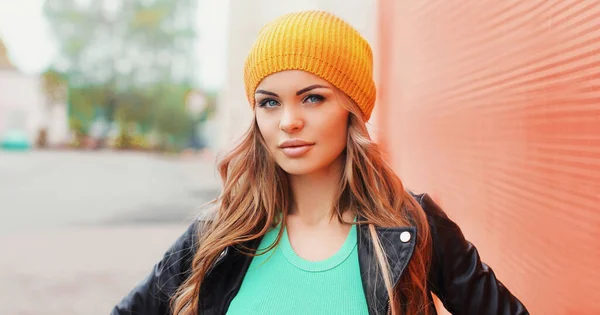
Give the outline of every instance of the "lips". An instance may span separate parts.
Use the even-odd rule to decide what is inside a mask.
[[[286,156],[290,158],[297,158],[302,156],[311,150],[314,145],[314,143],[304,141],[297,139],[293,139],[291,140],[287,140],[281,143],[279,147]]]

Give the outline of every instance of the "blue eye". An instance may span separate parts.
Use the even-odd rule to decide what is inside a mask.
[[[269,108],[271,107],[275,107],[279,105],[279,102],[273,99],[266,99],[264,100],[263,100],[259,103],[259,107],[265,107]]]
[[[323,96],[314,94],[312,95],[308,95],[304,100],[304,102],[312,103],[313,104],[321,102],[325,99]]]

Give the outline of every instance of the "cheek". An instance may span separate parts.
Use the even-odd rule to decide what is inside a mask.
[[[274,134],[272,126],[272,122],[267,116],[257,113],[256,116],[256,121],[258,128],[259,131],[262,136],[267,143],[268,145]]]
[[[262,115],[258,109],[257,107],[254,112],[254,117],[257,125],[260,131],[262,129],[265,123],[265,119],[264,115]]]
[[[342,118],[337,118],[334,120],[330,120],[323,124],[321,130],[324,138],[328,145],[328,150],[333,151],[337,151],[334,153],[339,154],[345,148],[347,140],[347,117],[342,116]]]

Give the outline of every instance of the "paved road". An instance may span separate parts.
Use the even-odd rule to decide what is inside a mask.
[[[10,153],[0,151],[0,287],[0,314],[20,315],[41,314],[47,315],[62,314],[108,314],[113,304],[147,273],[169,245],[185,228],[200,206],[218,193],[218,182],[212,161],[196,158],[168,157],[136,153],[94,152],[44,152]]]

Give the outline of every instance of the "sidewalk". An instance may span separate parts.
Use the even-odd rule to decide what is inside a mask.
[[[175,239],[185,230],[186,226],[182,225],[164,225],[104,227],[91,227],[44,231],[32,234],[7,236],[0,237],[0,248],[3,258],[0,262],[0,314],[21,315],[78,315],[108,315],[113,306],[139,281],[143,279]]]
[[[186,228],[190,218],[198,214],[200,206],[217,196],[219,184],[213,161],[196,155],[160,155],[135,152],[119,152],[35,151],[14,153],[0,152],[0,315],[106,315],[119,300],[139,281],[143,279],[168,248]]]

